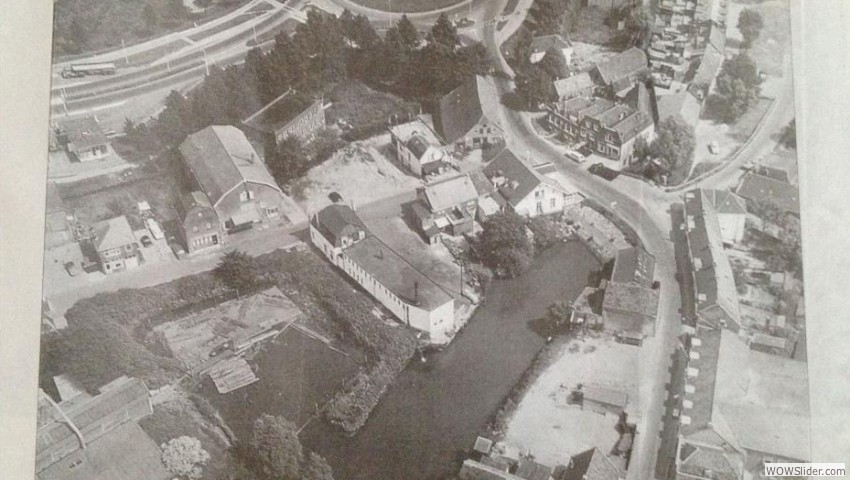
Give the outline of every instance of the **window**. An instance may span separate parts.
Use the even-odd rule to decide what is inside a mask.
[[[248,200],[248,192],[244,191],[240,193],[240,201],[244,202]]]
[[[253,190],[248,190],[248,199],[254,199],[255,195]]]
[[[192,232],[198,232],[198,227],[199,226],[195,225],[192,230],[194,231]]]
[[[206,228],[209,229],[213,228],[212,227],[212,224],[209,222],[206,223]]]
[[[554,196],[550,201],[550,208],[554,209],[556,206],[556,199]]]

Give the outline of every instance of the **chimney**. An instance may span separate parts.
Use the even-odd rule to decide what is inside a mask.
[[[415,280],[414,285],[414,299],[415,305],[419,305],[419,282]]]

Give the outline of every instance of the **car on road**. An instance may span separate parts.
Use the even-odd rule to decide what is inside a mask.
[[[601,163],[595,163],[589,167],[588,171],[593,174],[597,175],[609,181],[612,181],[620,175],[620,172],[607,167]]]
[[[149,247],[152,245],[152,241],[150,237],[146,235],[145,235],[140,238],[140,241],[143,247]]]
[[[711,141],[708,145],[708,149],[710,153],[714,155],[718,154],[719,150],[719,146],[717,142],[715,141]]]
[[[586,156],[577,151],[573,150],[568,150],[565,152],[565,156],[569,159],[575,161],[573,162],[582,163],[586,160]]]

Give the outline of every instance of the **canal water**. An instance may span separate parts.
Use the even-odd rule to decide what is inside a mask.
[[[456,472],[465,452],[470,449],[478,433],[528,367],[544,344],[544,339],[530,329],[527,322],[542,316],[548,306],[556,301],[575,298],[586,284],[590,272],[601,267],[595,258],[578,241],[555,245],[537,257],[530,272],[517,279],[494,281],[487,294],[487,300],[448,348],[441,352],[429,354],[427,363],[413,362],[390,388],[363,428],[353,437],[346,436],[323,422],[312,422],[301,434],[302,443],[325,457],[332,466],[336,480],[363,480],[442,479]]]

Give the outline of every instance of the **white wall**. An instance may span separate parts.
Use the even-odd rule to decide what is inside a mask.
[[[561,212],[565,209],[581,201],[581,196],[577,194],[567,194],[566,200],[562,191],[556,190],[542,183],[513,209],[517,214],[533,218],[539,215],[543,215]],[[540,201],[542,205],[542,212],[539,212],[537,206]],[[537,192],[542,192],[542,196],[537,199]]]
[[[737,244],[742,242],[746,225],[746,215],[734,214],[718,214],[718,219],[722,238],[724,243]]]

